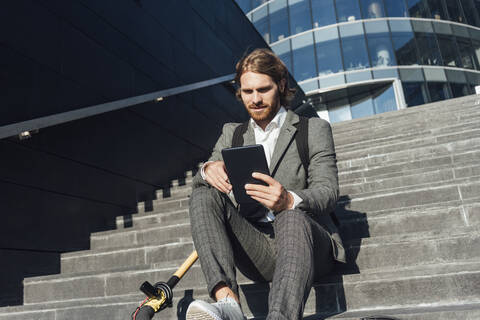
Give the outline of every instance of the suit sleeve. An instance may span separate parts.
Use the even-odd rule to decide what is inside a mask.
[[[222,149],[231,147],[232,140],[233,136],[233,132],[235,128],[238,124],[232,123],[227,123],[223,126],[222,133],[218,139],[210,156],[208,161],[223,161],[223,158],[221,152]],[[200,186],[209,186],[209,184],[203,179],[199,170],[195,176],[193,180],[193,189]]]
[[[334,210],[337,201],[339,197],[338,174],[336,163],[336,157],[331,127],[327,121],[317,118],[309,119],[309,133],[308,138],[310,162],[308,167],[307,188],[302,190],[292,190],[304,200],[299,204],[298,208],[310,213],[315,214],[328,213]]]

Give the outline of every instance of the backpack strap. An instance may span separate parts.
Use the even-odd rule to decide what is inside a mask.
[[[247,131],[248,127],[249,121],[247,121],[237,126],[234,131],[232,139],[232,147],[238,147],[243,146],[244,141],[243,138],[244,133]]]
[[[296,143],[300,159],[304,168],[306,174],[308,175],[309,159],[308,133],[308,117],[299,116],[299,123],[295,125],[297,129],[297,132],[295,138]]]

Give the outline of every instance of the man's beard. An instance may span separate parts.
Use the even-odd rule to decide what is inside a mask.
[[[274,102],[277,107],[275,107],[272,105],[267,105],[263,104],[259,106],[251,105],[248,107],[246,109],[252,119],[257,122],[269,122],[274,118],[280,107],[278,102]],[[257,112],[256,111],[251,109],[255,109],[256,108],[262,108],[261,112]]]

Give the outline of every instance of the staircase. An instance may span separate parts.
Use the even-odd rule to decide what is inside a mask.
[[[348,265],[339,266],[335,273],[316,284],[307,302],[305,313],[306,319],[356,319],[369,315],[388,315],[403,319],[480,319],[480,97],[471,96],[333,125],[342,196],[337,209],[345,244],[348,249]],[[141,203],[131,221],[122,217],[117,220],[117,230],[91,234],[91,250],[62,254],[61,274],[24,279],[24,306],[0,308],[0,320],[127,319],[144,297],[137,289],[143,281],[166,281],[193,249],[188,216],[189,176],[186,185],[175,184],[151,203]],[[184,319],[186,305],[193,298],[207,299],[203,276],[198,261],[174,290],[174,307],[164,310],[153,319]],[[268,285],[252,283],[239,274],[244,309],[250,318],[261,319],[266,315]]]

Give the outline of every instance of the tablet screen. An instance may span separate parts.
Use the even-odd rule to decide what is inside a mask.
[[[235,199],[238,203],[253,203],[257,202],[248,195],[247,195],[244,187],[246,183],[251,183],[267,185],[265,182],[252,178],[252,172],[258,172],[270,175],[265,155],[263,145],[252,145],[247,146],[223,149],[222,154],[225,164],[230,182],[232,186]]]

